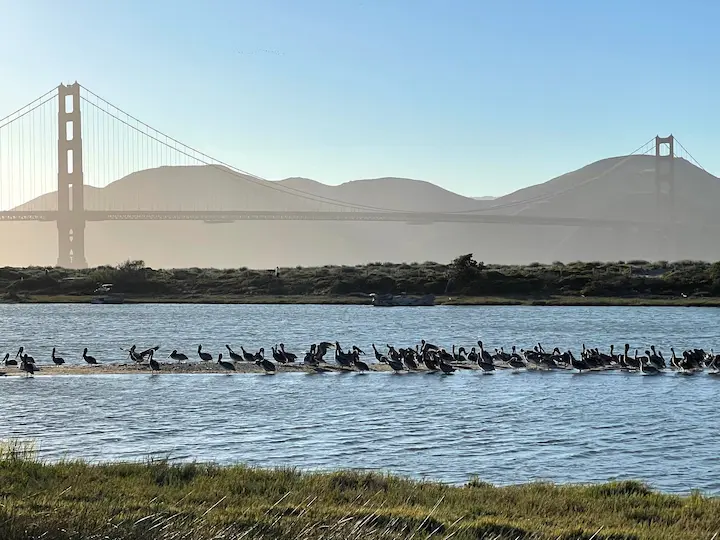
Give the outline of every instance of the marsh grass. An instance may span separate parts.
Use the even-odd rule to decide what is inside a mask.
[[[476,480],[461,488],[365,472],[304,473],[291,469],[263,469],[195,463],[183,464],[153,460],[139,463],[89,464],[77,461],[44,464],[35,457],[34,446],[12,441],[0,449],[0,539],[9,540],[32,538],[82,539],[177,539],[198,540],[221,539],[394,539],[451,539],[523,540],[527,539],[604,540],[712,538],[720,529],[720,500],[696,494],[684,497],[656,493],[640,482],[619,482],[590,486],[558,486],[542,483],[499,488]]]

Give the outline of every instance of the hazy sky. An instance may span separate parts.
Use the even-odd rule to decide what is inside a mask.
[[[673,133],[710,172],[720,173],[719,109],[717,105],[720,3],[708,1],[669,2],[522,0],[231,0],[227,1],[127,0],[120,2],[32,0],[0,0],[0,118],[61,82],[77,81],[157,128],[220,159],[269,179],[303,175],[328,183],[388,175],[425,179],[466,195],[496,195],[542,181],[600,158],[628,153],[656,134]]]

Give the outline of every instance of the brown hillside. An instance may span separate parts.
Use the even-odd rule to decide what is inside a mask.
[[[390,209],[406,211],[463,211],[486,207],[483,203],[453,193],[427,182],[396,178],[387,178],[349,182],[338,186],[329,186],[308,179],[292,178],[276,182],[261,180],[238,174],[220,166],[193,166],[189,167],[164,167],[140,171],[114,182],[103,188],[85,187],[85,207],[92,210],[275,210],[340,211],[343,203],[381,209]],[[56,208],[56,193],[49,193],[18,207],[18,210],[42,209],[49,210]]]
[[[537,216],[560,216],[617,219],[626,219],[629,215],[639,222],[655,221],[666,216],[658,216],[657,194],[655,178],[655,158],[651,156],[627,156],[602,160],[544,183],[528,187],[492,201],[493,212]],[[675,159],[675,198],[671,216],[677,221],[688,222],[718,223],[719,218],[713,209],[720,198],[720,179],[712,175],[683,159]]]
[[[474,252],[479,260],[501,263],[523,263],[559,260],[678,259],[684,258],[720,260],[717,229],[683,231],[676,239],[644,231],[471,224],[410,225],[402,223],[306,222],[240,222],[228,224],[208,224],[200,222],[100,222],[86,225],[87,261],[92,265],[116,263],[127,258],[141,258],[153,267],[212,266],[225,267],[238,266],[267,267],[300,265],[355,264],[373,261],[447,261],[461,253]],[[295,178],[278,182],[250,181],[215,167],[162,168],[139,172],[117,181],[102,189],[86,187],[86,206],[91,209],[156,209],[339,210],[336,204],[291,196],[289,188],[354,204],[402,210],[462,211],[493,206],[492,212],[546,216],[622,217],[630,215],[641,221],[652,221],[658,218],[654,179],[654,158],[642,156],[606,159],[552,180],[491,201],[476,201],[447,191],[425,182],[391,178],[351,182],[338,186],[326,186],[311,180]],[[676,200],[672,216],[680,221],[719,225],[714,206],[720,195],[720,180],[683,160],[676,161]],[[0,223],[0,238],[6,247],[0,256],[0,265],[52,265],[58,260],[55,223]],[[55,194],[47,194],[19,208],[55,209]]]

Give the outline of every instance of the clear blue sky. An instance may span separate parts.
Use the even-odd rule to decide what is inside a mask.
[[[465,195],[498,195],[545,180],[601,158],[628,153],[655,135],[672,132],[710,172],[720,174],[718,89],[720,80],[720,3],[711,1],[668,2],[553,0],[230,0],[226,1],[124,0],[120,2],[32,0],[0,0],[0,118],[61,82],[78,82],[150,124],[237,167],[271,179],[304,175],[332,185],[360,177],[397,176],[425,179]],[[259,49],[278,50],[281,54],[261,53]]]

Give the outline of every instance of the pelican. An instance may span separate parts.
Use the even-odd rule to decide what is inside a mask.
[[[26,354],[21,357],[21,370],[25,372],[27,377],[32,377],[37,368],[35,367],[34,363],[26,361],[28,357]]]
[[[242,345],[241,348],[242,354],[244,361],[253,362],[257,359],[256,358],[255,355],[246,351]]]
[[[35,363],[34,358],[26,354],[24,354],[24,356],[26,363],[34,364]],[[16,355],[16,359],[17,357],[23,358],[24,348],[25,347],[21,346],[20,347]]]
[[[287,362],[287,359],[285,355],[276,346],[272,346],[271,348],[274,361],[283,364]]]
[[[237,371],[233,362],[223,361],[222,358],[222,353],[220,353],[218,357],[218,364],[223,368],[226,370],[231,371]]]
[[[639,370],[641,374],[654,375],[660,373],[660,370],[652,364],[650,359],[647,357],[638,357],[638,351],[636,348],[634,357],[636,362],[639,366]]]
[[[17,360],[15,359],[10,359],[10,355],[7,352],[4,358],[4,364],[7,366],[17,366],[18,364]]]
[[[88,353],[88,348],[84,348],[83,355],[83,359],[89,364],[93,365],[97,365],[98,364],[97,359],[92,356],[90,356],[86,353]]]
[[[186,354],[180,353],[179,354],[177,350],[173,350],[169,356],[169,358],[172,358],[173,360],[182,361],[188,360],[188,358]]]
[[[273,362],[267,359],[263,358],[258,358],[255,362],[255,364],[262,367],[266,372],[270,373],[274,373],[277,368]]]
[[[202,345],[198,345],[198,354],[201,360],[206,361],[211,361],[212,359],[212,354],[208,353],[202,351]]]
[[[54,346],[52,350],[51,358],[55,365],[61,365],[65,363],[65,361],[63,358],[56,356],[56,349]]]
[[[149,360],[149,364],[152,371],[159,371],[160,369],[160,365],[158,361],[154,359],[154,349],[151,349],[149,353],[148,352]]]
[[[243,356],[242,356],[231,349],[230,345],[225,344],[228,351],[229,357],[234,361],[241,361],[243,360]]]
[[[368,365],[364,362],[359,359],[359,353],[357,349],[356,349],[353,354],[353,363],[356,368],[361,372],[365,372],[370,371],[370,369]]]
[[[298,356],[293,353],[285,351],[285,347],[283,343],[279,343],[279,349],[281,353],[285,356],[286,360],[291,363],[296,361],[297,357]]]

